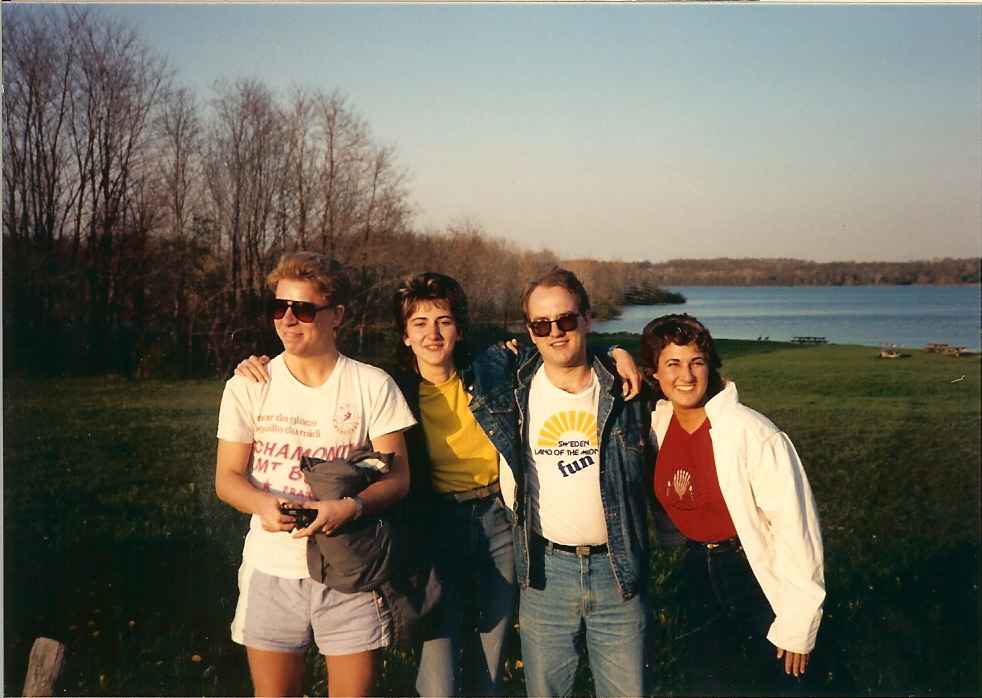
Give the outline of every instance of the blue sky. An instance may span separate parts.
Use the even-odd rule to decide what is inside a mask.
[[[795,257],[819,260],[897,260],[982,254],[982,8],[975,6],[618,5],[589,5],[333,5],[307,6],[203,5],[118,6],[104,10],[133,24],[149,44],[167,56],[179,80],[206,99],[216,78],[258,77],[283,94],[294,84],[344,92],[368,122],[377,141],[393,144],[407,170],[419,229],[470,219],[492,233],[531,247],[547,246],[566,256],[661,260],[680,257]]]

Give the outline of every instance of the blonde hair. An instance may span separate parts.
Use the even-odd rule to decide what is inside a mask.
[[[350,286],[341,264],[328,256],[315,252],[301,251],[284,254],[266,278],[268,287],[275,292],[278,282],[285,279],[311,282],[331,305],[347,305],[350,297]]]

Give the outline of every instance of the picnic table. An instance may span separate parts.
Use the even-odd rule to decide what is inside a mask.
[[[961,346],[953,346],[946,343],[928,343],[925,348],[926,352],[940,353],[957,358],[968,352],[967,347]]]

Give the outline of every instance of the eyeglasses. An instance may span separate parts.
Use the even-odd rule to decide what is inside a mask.
[[[545,337],[551,334],[551,327],[554,322],[561,332],[570,332],[576,329],[579,323],[579,314],[575,313],[566,313],[553,320],[541,319],[530,321],[527,324],[533,335],[540,337]]]
[[[331,304],[318,306],[311,302],[290,300],[277,298],[270,301],[269,310],[272,319],[277,320],[282,319],[285,315],[288,308],[292,310],[293,314],[299,322],[310,323],[314,322],[317,312],[334,306]]]

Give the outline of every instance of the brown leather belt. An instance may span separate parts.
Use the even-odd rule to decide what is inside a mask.
[[[438,493],[438,498],[443,501],[451,501],[461,503],[477,500],[482,500],[492,496],[497,495],[500,491],[500,483],[497,481],[489,485],[469,490],[456,492]]]

